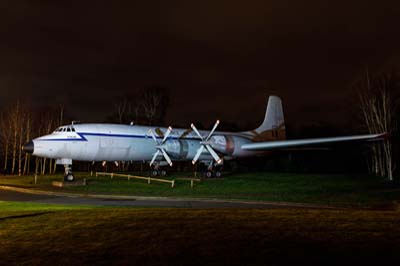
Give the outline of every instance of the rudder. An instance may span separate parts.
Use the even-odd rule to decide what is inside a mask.
[[[263,123],[259,127],[252,131],[253,134],[255,134],[254,141],[276,140],[282,140],[286,139],[285,127],[283,110],[282,103],[281,99],[277,96],[270,96],[268,100],[265,117]]]

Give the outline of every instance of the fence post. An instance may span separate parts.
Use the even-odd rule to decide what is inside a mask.
[[[172,180],[171,187],[174,188],[175,184],[175,180]]]
[[[152,178],[148,177],[148,184],[152,183],[151,182],[151,179]]]

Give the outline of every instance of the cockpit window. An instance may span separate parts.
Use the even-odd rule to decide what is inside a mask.
[[[59,127],[54,130],[54,132],[76,132],[75,128],[72,126],[67,126],[65,127]]]

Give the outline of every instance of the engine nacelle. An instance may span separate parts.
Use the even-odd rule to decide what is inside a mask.
[[[230,135],[215,135],[210,138],[210,140],[212,148],[221,153],[225,155],[233,157],[238,156],[243,156],[250,155],[250,152],[241,149],[241,145],[251,143],[253,142],[248,139],[240,136]]]
[[[255,154],[248,151],[242,150],[241,147],[244,144],[253,143],[248,139],[243,137],[231,135],[213,135],[209,140],[213,149],[217,152],[229,157],[244,156]],[[193,159],[197,151],[200,147],[200,140],[194,139],[168,139],[163,146],[163,147],[168,154],[175,159],[182,160],[188,160]],[[212,159],[209,153],[205,150],[200,158],[203,159]]]
[[[188,159],[188,152],[189,148],[188,147],[189,145],[187,140],[183,139],[168,139],[163,146],[166,152],[172,157],[176,159]]]

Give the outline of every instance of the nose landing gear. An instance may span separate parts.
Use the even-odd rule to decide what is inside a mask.
[[[72,182],[76,179],[75,178],[72,172],[72,167],[69,165],[64,165],[64,170],[65,168],[64,175],[64,181],[67,182]]]

